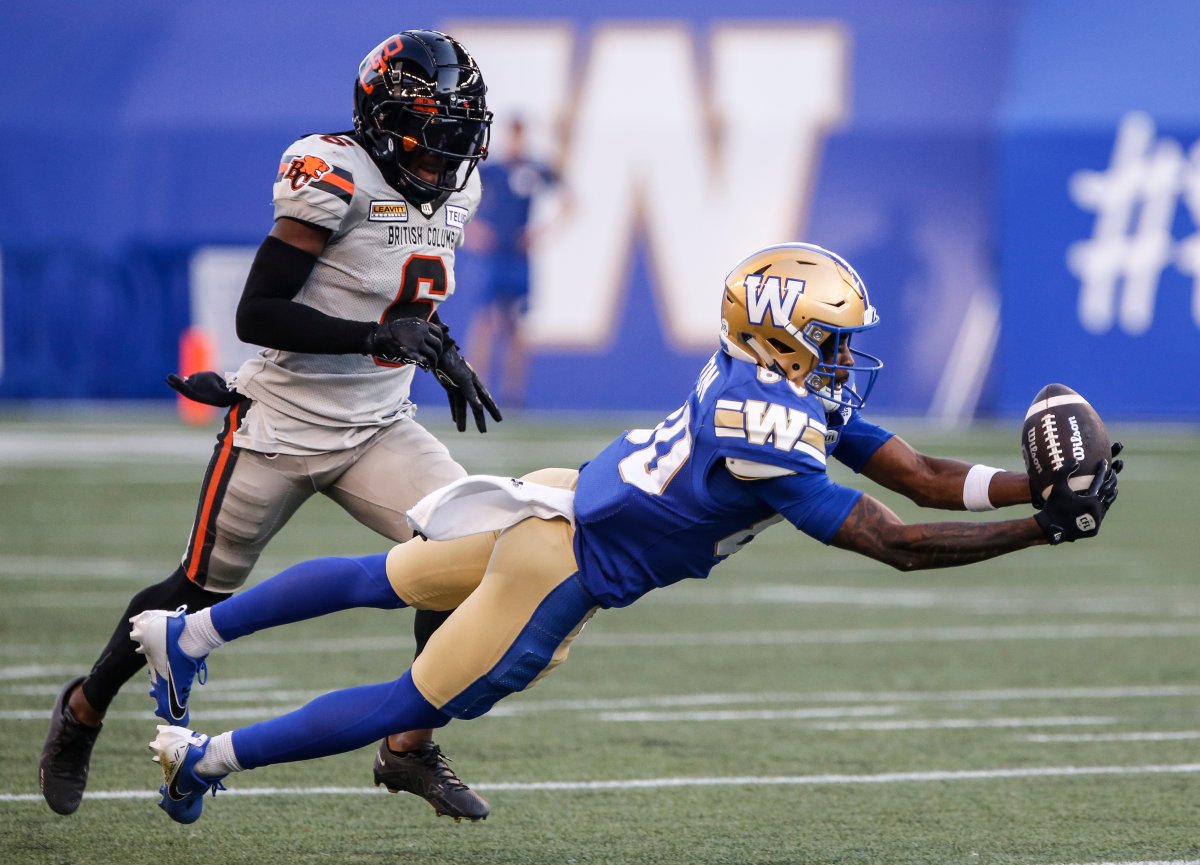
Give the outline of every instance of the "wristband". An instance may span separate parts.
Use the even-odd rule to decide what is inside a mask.
[[[992,477],[1003,469],[977,464],[971,467],[966,476],[963,489],[963,502],[966,509],[975,512],[994,510],[996,506],[990,501],[988,490]]]

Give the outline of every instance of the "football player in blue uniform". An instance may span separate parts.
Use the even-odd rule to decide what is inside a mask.
[[[734,267],[724,286],[721,349],[708,361],[684,403],[653,429],[628,430],[579,470],[545,469],[522,479],[470,476],[429,495],[408,516],[423,537],[371,557],[313,560],[295,566],[222,603],[197,613],[150,611],[133,618],[133,637],[147,657],[156,700],[186,704],[192,682],[214,648],[255,631],[352,607],[456,609],[399,680],[333,692],[283,716],[210,737],[179,726],[161,726],[151,748],[164,773],[160,805],[176,822],[191,822],[200,817],[204,792],[217,790],[230,772],[349,751],[399,729],[433,728],[486,713],[500,698],[529,686],[564,660],[573,640],[596,610],[627,606],[649,591],[688,578],[703,578],[767,526],[783,519],[817,540],[908,570],[969,564],[1032,546],[1094,536],[1117,493],[1118,462],[1100,461],[1091,486],[1077,494],[1068,485],[1070,465],[1036,514],[1003,521],[906,524],[874,497],[831,481],[825,470],[830,453],[866,476],[927,506],[977,510],[1032,501],[1026,475],[925,456],[858,414],[883,364],[850,344],[879,320],[860,278],[842,258],[814,245],[791,242],[759,250]]]

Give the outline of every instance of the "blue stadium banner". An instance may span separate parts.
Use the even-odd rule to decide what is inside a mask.
[[[1200,80],[1200,62],[1179,34],[1200,32],[1200,4],[1167,0],[1143,9],[1117,0],[929,1],[916,16],[909,5],[877,0],[763,0],[735,10],[710,0],[646,5],[627,0],[562,4],[548,0],[463,0],[384,26],[444,28],[465,43],[482,66],[496,118],[492,154],[503,157],[519,117],[532,154],[557,167],[564,184],[534,208],[529,408],[669,410],[716,344],[720,290],[727,269],[754,248],[786,240],[813,241],[845,255],[864,277],[883,322],[862,344],[887,362],[872,399],[875,411],[961,422],[981,416],[1014,417],[1043,383],[1062,380],[1086,395],[1107,418],[1200,418],[1200,385],[1177,372],[1200,362],[1197,227],[1200,106],[1180,82]],[[162,378],[177,368],[180,334],[197,327],[210,331],[221,367],[232,368],[248,350],[231,333],[243,269],[272,222],[271,187],[283,149],[301,133],[346,131],[351,123],[350,80],[364,54],[386,36],[370,3],[312,39],[311,21],[324,19],[326,4],[296,0],[282,17],[266,0],[165,5],[149,0],[70,0],[47,9],[19,0],[0,37],[0,159],[8,168],[0,215],[0,398],[173,398]],[[489,267],[466,226],[455,295],[442,311],[464,341]],[[47,89],[44,61],[80,32],[89,33],[87,86]],[[1153,374],[1170,382],[1169,402],[1143,384]],[[415,394],[441,402],[435,386]]]

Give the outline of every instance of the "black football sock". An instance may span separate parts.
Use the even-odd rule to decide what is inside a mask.
[[[416,649],[415,656],[420,655],[432,634],[443,624],[453,611],[416,610],[413,627],[416,643]]]

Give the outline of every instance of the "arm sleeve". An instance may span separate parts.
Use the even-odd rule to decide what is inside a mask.
[[[863,494],[863,492],[836,484],[824,472],[808,471],[766,480],[748,481],[761,499],[767,503],[798,529],[825,544],[829,544]]]
[[[865,465],[880,447],[893,437],[894,433],[864,419],[859,412],[855,411],[843,426],[832,455],[838,460],[856,473],[860,473]]]
[[[269,235],[259,248],[249,274],[236,314],[237,337],[246,342],[280,350],[318,354],[347,354],[363,352],[368,337],[375,328],[375,323],[352,321],[331,316],[293,300],[308,279],[317,261],[317,257]]]

